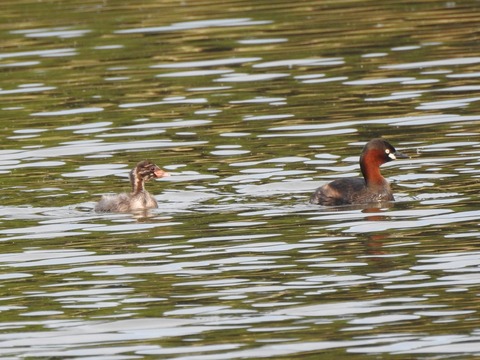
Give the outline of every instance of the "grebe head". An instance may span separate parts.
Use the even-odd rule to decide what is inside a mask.
[[[138,163],[131,171],[129,175],[133,190],[134,193],[143,190],[143,183],[153,178],[160,178],[170,176],[170,174],[161,169],[156,165],[150,161],[145,160]]]
[[[378,166],[393,160],[401,158],[407,158],[409,157],[398,151],[387,141],[381,138],[377,138],[371,140],[367,143],[363,149],[360,159],[360,163],[369,162]]]

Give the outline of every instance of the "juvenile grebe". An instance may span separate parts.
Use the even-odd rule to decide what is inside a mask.
[[[138,163],[131,171],[129,176],[132,187],[132,192],[110,195],[103,195],[101,199],[95,207],[95,211],[100,212],[118,212],[123,213],[132,211],[149,209],[158,207],[157,201],[155,199],[149,192],[145,190],[145,182],[153,178],[162,178],[170,175],[151,162],[146,160],[145,160]]]

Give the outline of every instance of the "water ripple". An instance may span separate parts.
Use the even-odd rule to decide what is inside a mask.
[[[60,27],[58,28],[36,29],[22,30],[12,31],[9,33],[16,34],[23,34],[29,38],[36,38],[57,37],[63,39],[81,37],[91,32],[91,30],[71,30],[68,28],[64,28]]]
[[[149,27],[128,29],[124,30],[118,30],[114,32],[117,34],[125,34],[148,33],[166,32],[187,30],[208,28],[213,27],[225,27],[246,26],[263,25],[272,23],[272,21],[255,21],[249,18],[236,18],[231,19],[218,19],[210,20],[192,21],[173,23],[172,25],[166,26]]]
[[[275,79],[289,76],[289,74],[281,73],[259,74],[232,73],[234,74],[227,74],[220,78],[213,80],[215,82],[243,82],[258,81],[271,80]]]
[[[0,53],[0,59],[15,58],[19,57],[36,56],[44,57],[55,56],[69,56],[76,53],[76,49],[72,48],[59,48],[61,49],[38,50],[26,51],[7,53]]]
[[[255,68],[260,68],[281,67],[288,67],[290,68],[294,66],[325,66],[340,65],[344,64],[343,58],[314,58],[310,59],[298,59],[282,60],[260,63],[252,65]]]
[[[199,98],[189,99],[185,97],[174,97],[170,98],[165,98],[161,101],[147,102],[127,103],[118,105],[121,108],[133,108],[151,106],[159,105],[174,104],[202,104],[207,103],[207,99],[203,98]]]
[[[466,57],[462,58],[455,58],[439,60],[425,61],[409,63],[402,64],[386,65],[381,66],[380,68],[385,69],[401,70],[414,69],[421,69],[430,67],[445,66],[451,66],[464,65],[475,64],[480,63],[480,57]]]
[[[71,115],[87,113],[98,112],[105,110],[103,108],[95,107],[89,107],[87,108],[69,109],[56,111],[46,112],[40,112],[29,114],[32,116],[56,116]]]
[[[175,72],[156,75],[156,77],[185,77],[204,76],[224,74],[225,74],[233,72],[233,70],[192,70],[190,71]]]
[[[262,59],[258,57],[251,57],[243,58],[239,57],[235,57],[231,58],[208,60],[197,61],[181,62],[170,63],[164,64],[152,65],[151,68],[184,68],[203,67],[222,66],[233,65],[251,62],[256,62]]]
[[[42,84],[38,86],[18,86],[20,87],[16,89],[4,90],[0,90],[0,95],[18,94],[25,93],[29,93],[42,92],[56,89],[56,87],[50,86],[41,86],[44,84]]]

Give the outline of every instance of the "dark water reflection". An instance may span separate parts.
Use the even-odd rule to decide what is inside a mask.
[[[475,1],[452,2],[284,1],[188,2],[140,1],[44,3],[24,0],[4,2],[0,16],[2,47],[0,52],[2,147],[0,151],[1,196],[0,235],[2,278],[0,353],[2,358],[41,357],[114,359],[137,358],[194,359],[291,358],[315,359],[319,357],[472,358],[480,353],[480,323],[478,312],[479,237],[478,180],[480,172],[479,107],[480,59],[475,52],[480,5]],[[358,175],[358,156],[364,142],[381,135],[411,157],[384,165],[383,174],[392,182],[397,202],[372,209],[357,207],[324,208],[307,204],[310,192],[332,178]],[[91,210],[102,193],[126,190],[129,167],[145,157],[153,160],[174,175],[147,185],[162,206],[145,214],[96,214]]]

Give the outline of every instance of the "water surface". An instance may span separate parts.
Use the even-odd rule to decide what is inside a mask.
[[[438,2],[300,1],[229,1],[213,5],[207,2],[139,1],[46,3],[26,0],[4,2],[0,17],[1,125],[0,173],[2,177],[0,211],[1,312],[0,355],[4,358],[33,357],[116,359],[153,358],[193,360],[263,358],[316,359],[320,356],[332,358],[473,358],[480,353],[480,321],[477,307],[480,263],[478,179],[480,175],[479,100],[480,57],[474,52],[480,7],[476,1]],[[307,204],[313,189],[334,178],[359,175],[358,155],[367,140],[382,136],[411,157],[384,165],[382,172],[391,181],[397,202],[378,208],[352,207],[326,208]],[[137,162],[148,157],[173,175],[147,185],[161,206],[147,214],[96,214],[92,209],[102,193],[128,191],[128,170]]]

